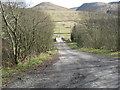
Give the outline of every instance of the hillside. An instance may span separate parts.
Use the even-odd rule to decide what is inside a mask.
[[[93,3],[85,3],[78,8],[77,11],[83,11],[96,12],[108,13],[112,13],[116,14],[118,10],[118,6],[119,2],[115,2],[105,3],[99,2],[95,2]]]
[[[78,20],[78,16],[79,18],[78,13],[76,10],[69,9],[58,5],[55,5],[55,4],[48,2],[43,2],[33,7],[34,9],[39,10],[44,10],[44,12],[46,12],[50,15],[52,20],[54,21],[55,25],[54,33],[56,36],[61,35],[59,36],[63,36],[67,38],[70,38],[70,31],[72,27],[73,27],[75,22],[74,21],[74,20]]]
[[[74,7],[69,9],[75,10],[79,9],[77,8],[79,7]]]
[[[120,1],[116,2],[111,2],[108,4],[120,4]]]
[[[34,8],[38,8],[42,10],[50,10],[57,11],[58,10],[62,11],[66,10],[65,11],[70,9],[60,6],[59,6],[49,2],[43,2],[35,6],[34,7]]]
[[[99,3],[97,2],[93,3],[85,3],[79,7],[77,8],[77,12],[78,10],[81,11],[95,11],[102,8],[103,7],[104,7],[108,4],[100,2]]]

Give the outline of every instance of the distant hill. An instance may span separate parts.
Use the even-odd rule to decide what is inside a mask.
[[[120,4],[120,2],[115,2],[105,3],[99,2],[96,2],[92,3],[85,3],[79,7],[78,6],[77,11],[83,11],[96,12],[108,13],[117,14],[118,10],[118,4]]]
[[[79,9],[77,8],[79,7],[74,7],[69,9],[75,10]]]
[[[60,6],[54,4],[49,2],[43,2],[33,7],[34,8],[38,8],[42,10],[52,10],[57,11],[58,10],[62,11],[66,10],[70,10],[70,9]]]
[[[108,4],[120,4],[120,1],[116,1],[118,2],[111,2]]]
[[[95,11],[104,7],[108,4],[100,2],[96,2],[94,3],[85,3],[79,7],[78,6],[77,10],[82,11]]]

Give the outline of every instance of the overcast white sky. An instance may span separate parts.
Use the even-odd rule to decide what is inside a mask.
[[[118,0],[15,0],[16,1],[26,1],[29,5],[33,6],[38,4],[42,2],[51,2],[51,3],[59,5],[65,7],[69,8],[76,7],[77,7],[83,4],[83,3],[96,2],[107,2],[105,3],[116,1],[120,1]],[[3,0],[1,1],[5,1],[7,0]],[[10,1],[14,1],[14,0],[10,0]]]

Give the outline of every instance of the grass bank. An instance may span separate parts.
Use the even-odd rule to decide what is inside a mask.
[[[45,53],[39,54],[41,55],[37,57],[30,61],[23,64],[19,64],[19,65],[13,68],[7,68],[0,71],[2,75],[2,85],[4,86],[5,85],[10,81],[15,78],[19,78],[23,75],[30,71],[34,70],[36,68],[43,62],[50,59],[51,58],[57,54],[57,48],[53,47],[55,48],[50,49],[52,50]]]
[[[116,52],[108,50],[103,50],[97,49],[85,48],[81,48],[77,46],[77,43],[73,42],[66,42],[67,44],[70,48],[82,51],[87,52],[99,54],[108,55],[113,56],[115,58],[120,58],[119,53],[120,55],[120,52]]]

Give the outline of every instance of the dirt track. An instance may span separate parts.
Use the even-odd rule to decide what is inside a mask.
[[[30,73],[29,73],[20,80],[16,80],[12,83],[7,86],[9,88],[117,88],[118,86],[118,60],[110,57],[99,55],[88,53],[82,52],[75,50],[70,49],[60,38],[57,38],[58,43],[56,45],[59,49],[59,53],[60,55],[59,60],[58,60],[45,68],[41,70],[40,68]]]

